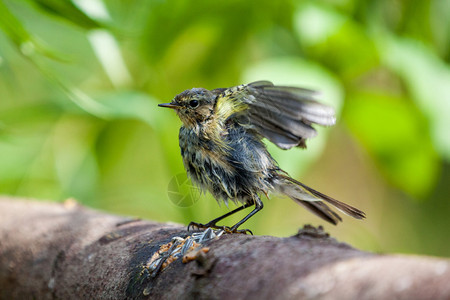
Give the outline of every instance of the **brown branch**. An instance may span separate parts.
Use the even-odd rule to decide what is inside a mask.
[[[338,242],[319,231],[309,227],[300,231],[298,235],[287,238],[279,238],[268,236],[224,235],[208,244],[210,250],[206,254],[198,255],[196,260],[184,264],[179,258],[153,278],[145,270],[144,266],[161,245],[170,241],[173,236],[187,236],[184,226],[137,220],[132,220],[87,209],[71,202],[56,204],[16,199],[0,198],[0,299],[73,299],[138,299],[142,298],[187,299],[318,299],[450,299],[450,261],[431,257],[370,254]]]

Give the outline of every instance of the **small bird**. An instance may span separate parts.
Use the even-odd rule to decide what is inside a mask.
[[[340,216],[329,208],[328,204],[357,219],[365,219],[365,213],[349,205],[321,193],[292,178],[279,167],[266,148],[262,138],[267,139],[282,149],[289,149],[293,147],[306,148],[306,140],[318,134],[311,124],[328,126],[335,125],[334,109],[314,100],[314,91],[297,87],[277,86],[268,81],[257,81],[252,83],[232,87],[209,90],[202,88],[194,88],[180,93],[169,103],[159,104],[159,106],[174,109],[183,124],[179,132],[179,143],[184,166],[191,180],[203,190],[208,190],[218,202],[223,201],[227,204],[230,200],[241,206],[205,224],[191,222],[188,227],[221,229],[233,233],[251,233],[249,229],[237,230],[243,223],[263,208],[263,203],[259,195],[273,191],[286,195],[318,216],[335,225],[342,220]],[[241,210],[253,206],[255,207],[248,215],[231,227],[216,225],[219,221]]]

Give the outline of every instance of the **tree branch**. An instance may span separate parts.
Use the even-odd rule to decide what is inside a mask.
[[[224,235],[203,245],[209,247],[209,252],[192,256],[195,260],[185,263],[179,259],[171,263],[156,276],[152,277],[145,267],[154,253],[175,236],[185,237],[189,235],[184,226],[129,219],[123,217],[105,214],[82,207],[72,201],[61,204],[48,203],[0,197],[0,299],[69,299],[73,298],[94,299],[104,298],[109,299],[181,299],[264,299],[268,298],[285,299],[450,299],[450,261],[431,257],[392,255],[380,255],[364,252],[338,242],[317,229],[306,227],[295,236],[282,238],[268,236]]]

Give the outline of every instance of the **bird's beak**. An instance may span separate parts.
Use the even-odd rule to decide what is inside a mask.
[[[158,104],[159,107],[163,107],[168,108],[176,109],[180,108],[180,105],[176,103],[161,103],[163,104]]]

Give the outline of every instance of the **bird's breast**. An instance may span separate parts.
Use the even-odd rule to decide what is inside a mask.
[[[274,168],[274,162],[261,142],[255,136],[250,135],[241,128],[231,128],[226,135],[223,136],[221,141],[217,141],[200,132],[182,127],[180,130],[180,147],[184,165],[188,173],[192,180],[203,188],[209,190],[217,199],[247,201],[256,193],[263,191],[267,191],[270,187],[270,173]]]
[[[220,137],[221,141],[217,141],[217,138],[211,138],[208,134],[203,131],[199,131],[188,129],[183,126],[180,130],[180,135],[179,137],[181,153],[185,165],[189,164],[198,169],[202,169],[210,165],[215,168],[219,168],[223,169],[223,172],[230,173],[234,171],[231,165],[228,161],[231,149],[227,144],[223,135]]]

